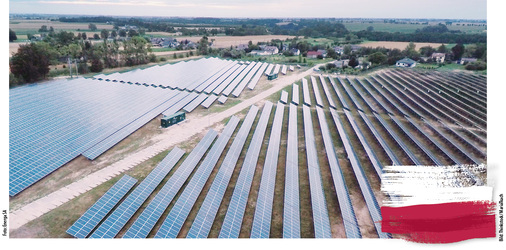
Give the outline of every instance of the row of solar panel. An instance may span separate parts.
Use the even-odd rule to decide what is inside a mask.
[[[171,90],[160,90],[135,86],[121,86],[111,83],[101,83],[97,81],[84,79],[77,79],[70,81],[58,81],[40,85],[21,87],[11,92],[10,107],[9,147],[10,147],[9,179],[10,195],[15,195],[92,147],[93,155],[99,154],[114,144],[115,138],[121,140],[124,136],[117,136],[127,134],[149,121],[170,105],[171,100],[178,96],[179,91]]]

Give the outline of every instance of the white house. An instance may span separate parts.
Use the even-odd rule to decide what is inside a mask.
[[[435,62],[440,63],[444,63],[445,59],[445,53],[433,53],[431,56],[431,57]]]

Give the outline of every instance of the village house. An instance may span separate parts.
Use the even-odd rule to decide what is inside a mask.
[[[444,63],[445,59],[445,53],[433,53],[431,56],[432,60],[438,63]]]
[[[403,59],[402,59],[396,62],[396,66],[399,67],[411,67],[411,68],[416,66],[416,61],[413,60],[409,58],[405,58]]]

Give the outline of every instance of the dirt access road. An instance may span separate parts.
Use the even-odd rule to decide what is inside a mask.
[[[223,111],[196,118],[167,129],[165,133],[156,136],[152,138],[155,143],[145,148],[139,150],[129,155],[123,159],[107,167],[90,174],[87,176],[60,189],[34,201],[14,211],[10,211],[10,231],[14,230],[69,201],[75,197],[90,190],[127,170],[131,169],[140,163],[151,158],[161,152],[188,140],[194,136],[206,130],[210,127],[264,99],[277,92],[307,75],[313,72],[313,68],[318,68],[321,64],[302,72],[279,78],[274,82],[272,87]]]

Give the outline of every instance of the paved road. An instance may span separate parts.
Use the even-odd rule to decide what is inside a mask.
[[[164,133],[153,138],[157,143],[140,150],[117,162],[107,167],[97,171],[46,196],[32,202],[17,210],[10,212],[10,231],[15,230],[29,222],[56,208],[83,193],[136,166],[140,163],[156,155],[161,152],[190,139],[195,135],[205,131],[211,126],[243,110],[275,93],[305,76],[313,72],[313,67],[308,70],[297,74],[281,77],[274,81],[274,86],[224,111],[207,115],[199,118],[193,119],[168,129]]]

